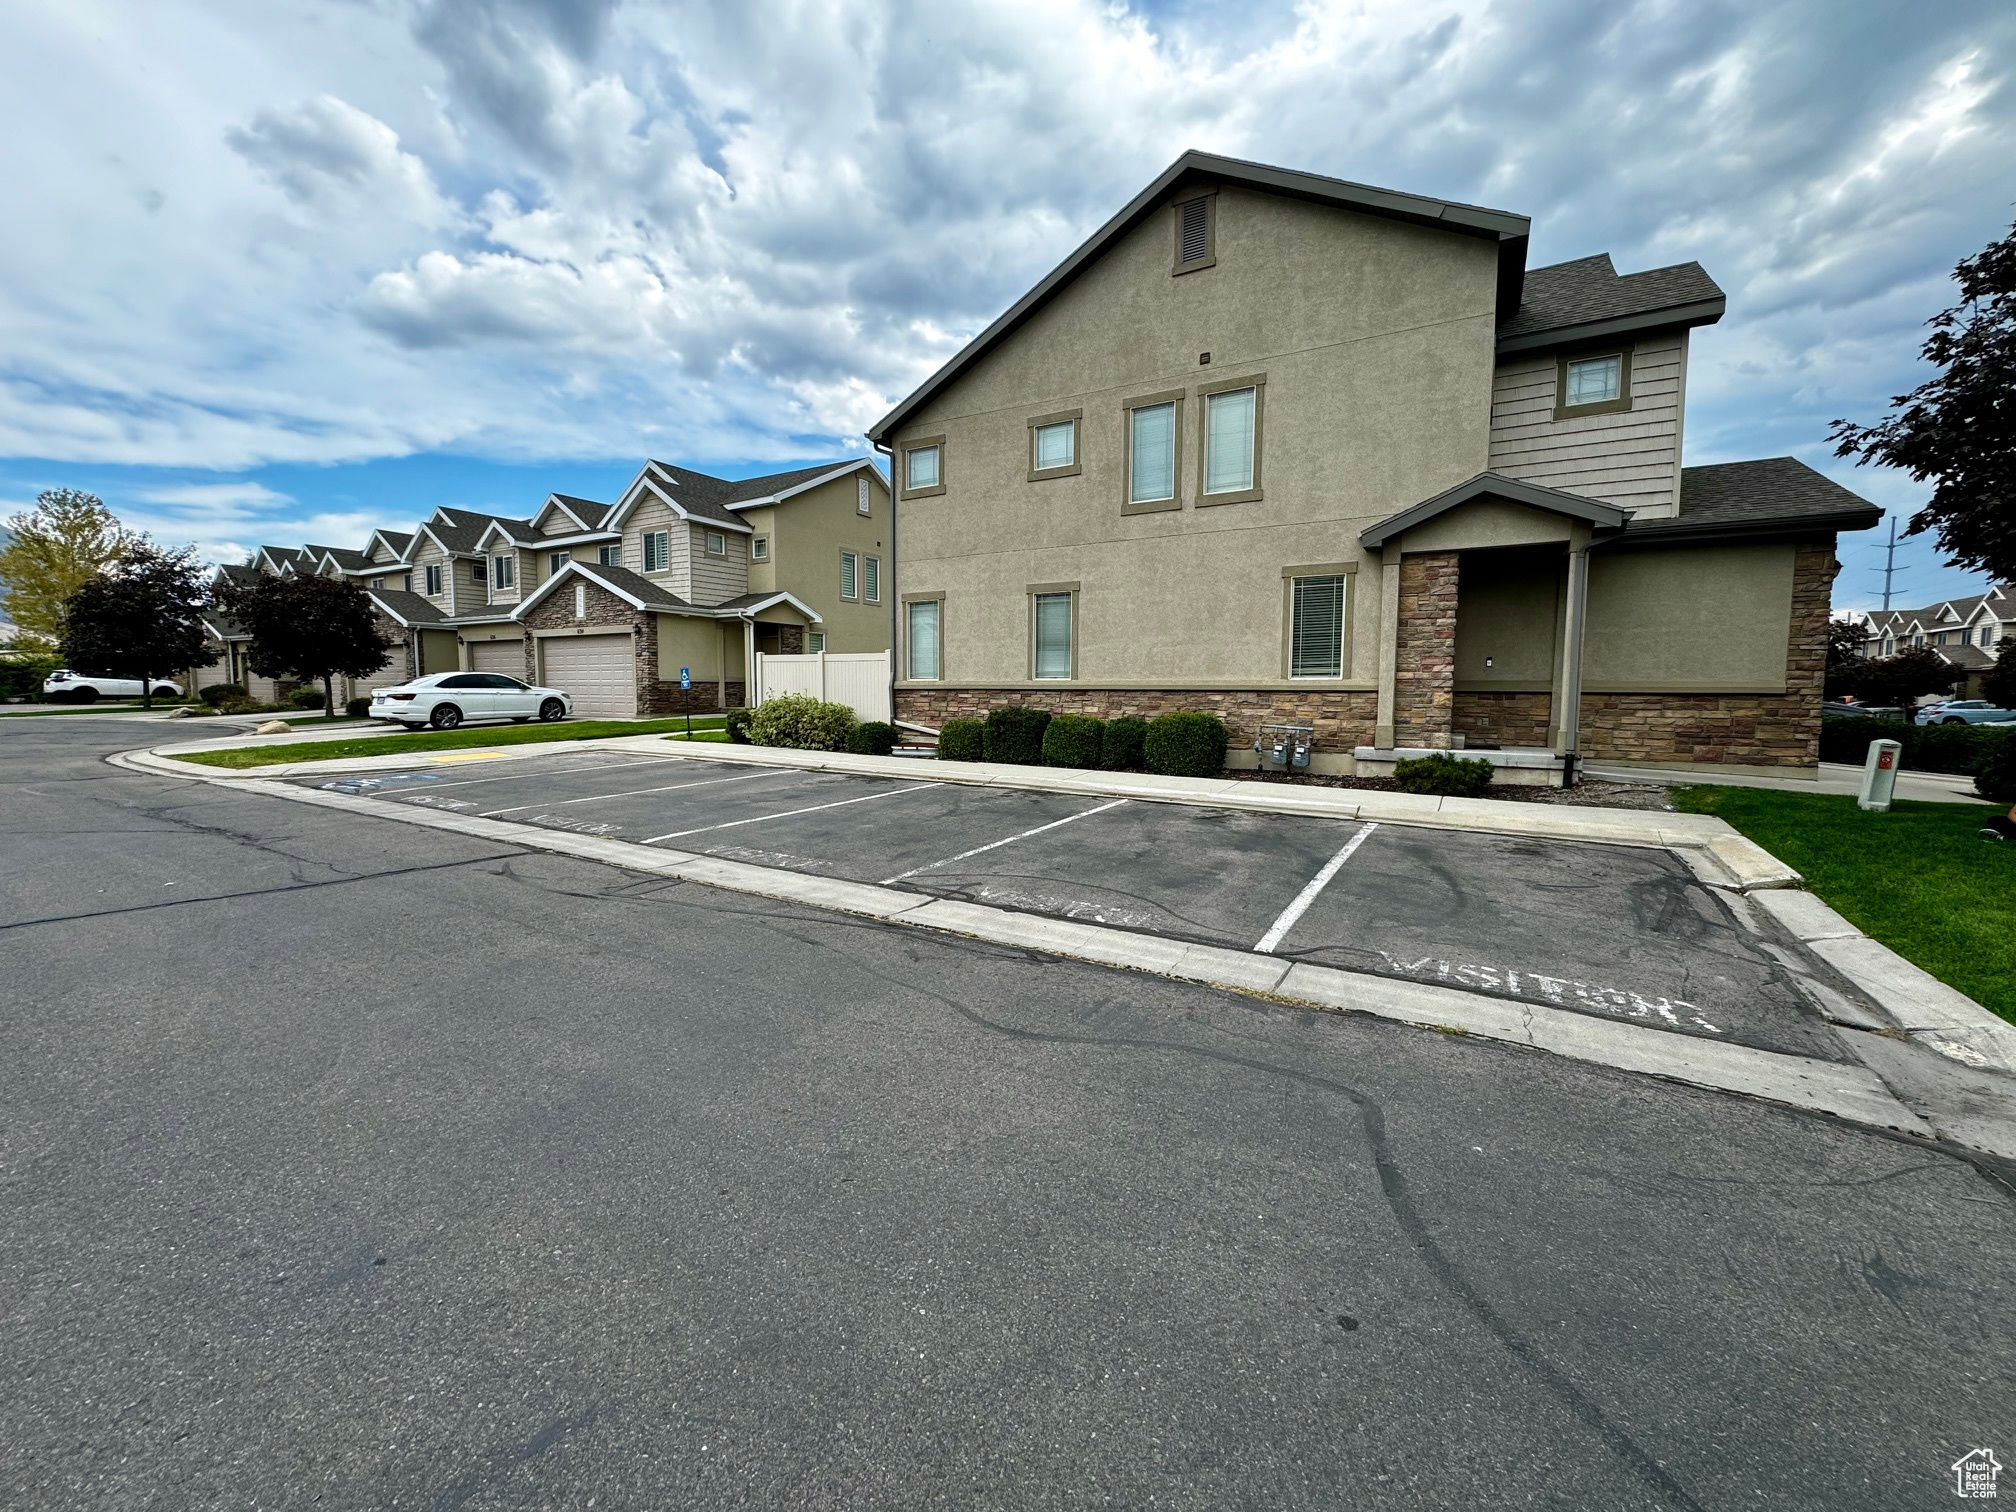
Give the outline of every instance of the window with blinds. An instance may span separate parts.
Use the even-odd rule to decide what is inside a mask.
[[[1034,677],[1040,679],[1069,679],[1072,673],[1072,593],[1037,594],[1034,599]]]
[[[1135,503],[1166,501],[1175,498],[1176,404],[1169,402],[1130,410],[1129,499]]]
[[[1075,449],[1076,421],[1067,421],[1034,427],[1034,470],[1043,471],[1076,466]]]
[[[1212,221],[1214,201],[1209,195],[1181,203],[1177,208],[1177,241],[1175,271],[1180,272],[1212,265],[1215,250]]]
[[[600,565],[609,566],[621,566],[622,549],[620,545],[604,545],[598,548],[598,561]]]
[[[880,559],[874,556],[864,556],[862,560],[862,599],[867,602],[880,602]]]
[[[908,604],[907,621],[908,677],[914,680],[938,680],[941,676],[941,625],[942,605],[938,600]]]
[[[644,535],[642,539],[643,572],[649,573],[667,570],[669,563],[669,532],[652,532]]]
[[[1204,493],[1211,494],[1251,490],[1254,486],[1255,430],[1257,389],[1249,388],[1208,395],[1206,401]]]
[[[1346,584],[1345,575],[1324,576],[1292,579],[1290,666],[1291,678],[1341,678]]]
[[[942,472],[940,448],[935,444],[913,448],[906,453],[906,488],[912,491],[941,487]]]
[[[858,596],[858,558],[855,552],[843,551],[840,558],[841,574],[840,596],[845,600],[855,600]]]

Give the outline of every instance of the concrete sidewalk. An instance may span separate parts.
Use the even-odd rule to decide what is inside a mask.
[[[1591,779],[1672,786],[1705,785],[1756,788],[1800,793],[1856,796],[1860,792],[1863,769],[1859,766],[1820,762],[1816,778],[1706,774],[1701,771],[1617,766],[1591,761],[1582,770]],[[1894,793],[1896,799],[1952,803],[1987,804],[1974,790],[1972,777],[1900,770]]]

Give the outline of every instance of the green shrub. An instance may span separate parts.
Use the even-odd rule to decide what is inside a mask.
[[[992,710],[986,718],[983,733],[984,759],[989,762],[1031,765],[1043,765],[1043,738],[1052,716],[1046,711],[1017,706],[1007,706]]]
[[[894,724],[878,721],[870,721],[857,724],[847,737],[845,748],[849,753],[882,756],[890,755],[896,742],[897,732]]]
[[[844,704],[822,701],[806,694],[788,694],[767,700],[754,712],[747,729],[752,744],[772,747],[832,751],[842,750],[857,721],[852,709]]]
[[[1488,761],[1458,757],[1447,753],[1438,752],[1427,756],[1396,761],[1393,778],[1401,792],[1456,797],[1482,797],[1493,782],[1494,769]]]
[[[313,710],[325,708],[324,693],[320,687],[312,684],[305,684],[294,689],[287,697],[287,703],[295,708],[303,710]]]
[[[1989,751],[1976,768],[1973,785],[1981,796],[1995,803],[2016,805],[2016,729],[2004,729],[1991,745]]]
[[[1143,745],[1149,722],[1139,717],[1125,716],[1107,722],[1102,730],[1099,766],[1108,771],[1140,769],[1144,763]]]
[[[1049,766],[1082,769],[1099,768],[1105,722],[1095,717],[1067,713],[1055,715],[1045,729],[1042,745],[1043,763]]]
[[[938,759],[974,762],[984,758],[984,726],[981,720],[949,720],[941,727],[938,744]]]
[[[346,701],[344,707],[346,715],[351,718],[363,718],[369,715],[372,699],[369,695],[365,695],[352,698]]]
[[[0,702],[18,699],[41,701],[44,696],[41,688],[48,677],[63,666],[57,657],[12,655],[0,659]]]
[[[1902,770],[1965,776],[1973,774],[2011,727],[1992,725],[1917,725],[1900,720],[1852,716],[1825,717],[1821,723],[1819,760],[1861,766],[1865,761],[1869,743],[1881,739],[1897,740],[1902,747],[1900,765]]]
[[[729,742],[745,744],[751,743],[749,728],[754,712],[746,708],[736,708],[728,711],[725,717],[725,727]]]
[[[228,703],[244,701],[249,697],[248,691],[243,685],[227,682],[208,686],[200,690],[199,696],[204,703],[217,707]]]
[[[1174,713],[1162,715],[1149,722],[1143,740],[1143,762],[1150,773],[1199,777],[1213,777],[1222,775],[1229,736],[1223,721],[1213,715],[1198,713]]]

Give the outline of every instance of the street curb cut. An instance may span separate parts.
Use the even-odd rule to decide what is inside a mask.
[[[1863,1065],[1822,1061],[1617,1022],[1540,1004],[1502,1000],[1444,986],[1380,977],[963,902],[564,831],[547,830],[272,781],[211,775],[140,751],[107,757],[116,766],[564,855],[747,894],[1187,981],[1284,1002],[1343,1011],[1521,1046],[1584,1062],[1778,1103],[1871,1127],[1931,1139],[1934,1131],[1890,1092],[1882,1077]]]

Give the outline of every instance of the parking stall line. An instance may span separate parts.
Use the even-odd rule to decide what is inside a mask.
[[[948,865],[1034,836],[1123,805],[1130,800],[1120,799],[1097,806],[940,860],[933,861],[883,880],[879,885],[888,886],[944,865]]]
[[[763,815],[646,838],[642,844],[655,844],[667,840],[715,831],[847,806],[942,786],[940,782],[929,782],[906,787],[767,815]]]
[[[429,791],[451,787],[564,775],[581,772],[611,770],[623,766],[684,759],[679,757],[664,758],[644,756],[625,761],[605,761],[591,765],[552,771],[518,772],[477,779],[463,779],[426,785]],[[417,775],[403,772],[397,775]]]
[[[495,817],[532,808],[565,806],[700,787],[753,780],[779,774],[771,771],[760,771],[724,778],[709,779],[606,794],[599,794],[565,800],[535,802],[486,812],[477,817]]]
[[[1347,842],[1302,889],[1253,948],[1257,953],[1271,953],[1360,846],[1379,825],[1368,823]]]

